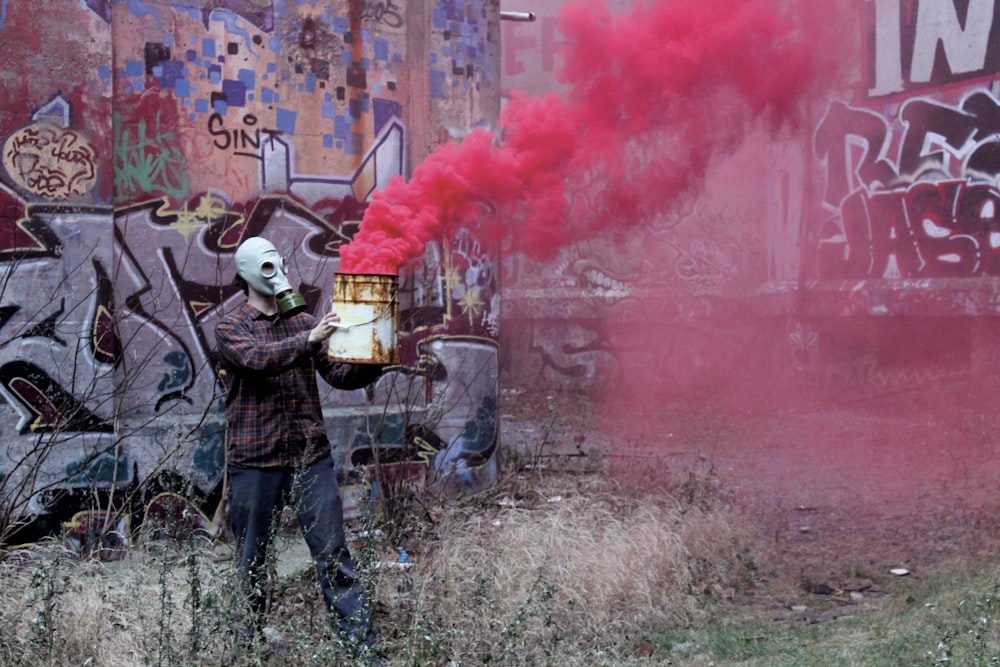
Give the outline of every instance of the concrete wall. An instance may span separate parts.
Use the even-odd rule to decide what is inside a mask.
[[[242,296],[231,287],[233,252],[243,237],[264,234],[288,257],[291,275],[315,313],[329,303],[340,247],[356,232],[368,197],[394,176],[405,175],[438,145],[477,126],[494,126],[499,109],[499,22],[496,2],[425,0],[352,0],[324,3],[289,0],[179,0],[167,2],[92,0],[4,0],[0,5],[0,276],[0,419],[4,420],[0,466],[6,506],[32,522],[21,534],[27,539],[71,525],[83,533],[106,515],[87,512],[112,506],[114,527],[137,529],[144,516],[168,516],[177,503],[192,503],[205,524],[218,508],[222,482],[224,423],[214,356],[214,325]],[[451,482],[470,484],[495,472],[498,305],[495,252],[464,232],[429,243],[423,260],[402,271],[399,296],[402,363],[367,391],[331,392],[326,403],[329,430],[340,448],[349,504],[365,492],[352,469],[371,460],[373,446],[426,473],[449,472]]]
[[[1000,67],[1000,4],[990,0],[866,0],[823,4],[829,20],[843,31],[831,51],[844,66],[842,83],[801,100],[805,121],[778,133],[753,131],[739,148],[714,162],[693,195],[646,224],[566,246],[554,261],[540,265],[521,257],[504,276],[504,368],[513,384],[532,382],[558,387],[594,387],[625,371],[670,378],[681,392],[746,378],[752,391],[766,378],[840,384],[861,392],[995,370],[1000,265],[997,128],[1000,92],[994,80]],[[537,22],[504,24],[503,90],[565,91],[566,83],[557,82],[560,2],[553,0],[505,0],[504,8],[536,11]],[[640,363],[625,360],[642,343],[651,347]],[[634,334],[650,321],[659,325],[655,337]],[[688,100],[695,107],[719,101]]]

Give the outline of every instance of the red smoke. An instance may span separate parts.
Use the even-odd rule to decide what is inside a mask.
[[[469,226],[485,241],[506,240],[510,249],[537,259],[551,258],[563,244],[614,226],[629,226],[645,221],[699,183],[713,155],[738,143],[747,125],[764,120],[777,126],[798,121],[804,95],[818,73],[816,34],[803,27],[807,12],[818,13],[817,2],[807,3],[792,14],[773,0],[661,0],[649,3],[636,2],[626,14],[615,14],[594,0],[584,0],[563,6],[559,26],[565,41],[560,79],[569,86],[565,98],[554,95],[537,98],[514,94],[501,115],[499,136],[477,128],[458,143],[443,145],[416,168],[409,182],[398,177],[374,194],[354,240],[341,248],[341,271],[356,273],[395,273],[409,260],[420,256],[428,240]]]

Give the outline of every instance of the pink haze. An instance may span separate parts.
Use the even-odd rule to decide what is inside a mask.
[[[341,271],[355,273],[396,273],[405,263],[421,255],[427,241],[467,226],[484,241],[506,241],[505,249],[539,260],[550,259],[565,243],[594,235],[612,226],[628,227],[643,222],[699,183],[713,155],[739,142],[747,124],[763,120],[776,127],[800,121],[801,103],[821,69],[814,31],[803,28],[812,16],[804,10],[782,11],[782,3],[765,0],[669,0],[635,4],[628,13],[614,14],[603,4],[585,0],[563,6],[559,20],[564,40],[560,78],[568,87],[565,96],[531,97],[514,92],[500,117],[500,133],[476,128],[460,141],[442,145],[416,168],[409,182],[397,177],[373,195],[354,240],[341,248]],[[812,15],[819,11],[806,2]]]

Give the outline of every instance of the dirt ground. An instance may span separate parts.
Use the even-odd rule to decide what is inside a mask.
[[[782,401],[780,407],[726,408],[696,399],[609,419],[584,397],[558,392],[505,391],[502,406],[504,443],[531,443],[543,460],[556,453],[570,454],[568,459],[552,459],[554,465],[582,465],[600,458],[611,473],[633,488],[637,483],[673,485],[696,479],[713,489],[746,521],[758,567],[757,585],[736,600],[747,613],[771,618],[821,621],[872,610],[897,593],[902,578],[927,577],[957,562],[981,561],[1000,554],[998,427],[1000,419],[991,390],[957,390],[953,386],[922,387],[917,390],[877,391],[845,401],[826,396],[798,397],[794,405]]]

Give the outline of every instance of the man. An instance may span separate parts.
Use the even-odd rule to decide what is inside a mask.
[[[237,571],[249,597],[251,621],[239,630],[248,637],[260,632],[266,595],[262,588],[262,572],[277,518],[286,505],[292,505],[313,558],[324,601],[342,636],[349,642],[371,647],[375,639],[371,621],[345,540],[342,505],[331,450],[322,415],[316,376],[317,371],[335,388],[354,389],[369,385],[382,373],[379,366],[336,363],[328,359],[325,344],[340,317],[331,311],[318,320],[304,311],[306,301],[291,289],[281,256],[269,241],[255,236],[241,243],[235,255],[236,282],[247,295],[247,300],[220,321],[216,333],[226,397],[229,527],[236,540]]]

